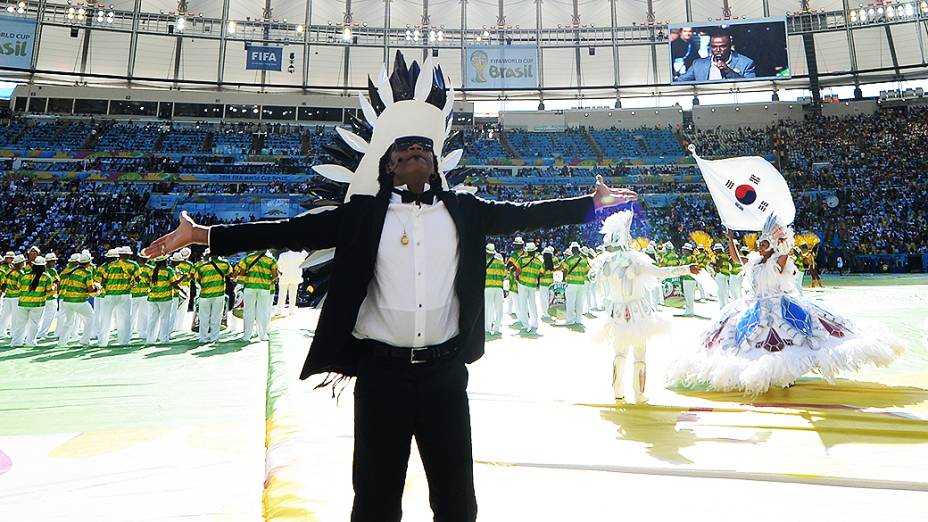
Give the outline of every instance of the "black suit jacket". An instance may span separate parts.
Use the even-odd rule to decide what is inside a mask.
[[[349,376],[355,375],[361,349],[352,333],[361,306],[374,273],[374,267],[389,200],[389,192],[376,196],[353,196],[350,202],[335,209],[317,214],[304,214],[288,220],[213,226],[210,232],[210,249],[214,256],[265,249],[315,250],[336,247],[333,274],[312,344],[301,373],[301,379],[323,372],[334,372]],[[594,219],[594,204],[591,196],[525,203],[511,203],[484,200],[467,193],[442,192],[439,197],[445,204],[456,226],[459,242],[459,261],[456,271],[455,289],[460,302],[460,318],[459,357],[469,364],[484,354],[484,326],[485,244],[487,235],[504,234],[562,225],[583,223]]]

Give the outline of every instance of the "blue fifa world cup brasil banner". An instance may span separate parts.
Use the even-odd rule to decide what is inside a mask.
[[[535,89],[539,86],[538,71],[538,46],[506,46],[487,46],[469,47],[465,49],[466,56],[465,63],[465,88],[519,89]]]
[[[283,56],[283,47],[249,45],[246,48],[247,59],[246,64],[246,70],[260,70],[281,71]]]
[[[6,16],[0,16],[0,66],[5,67],[24,69],[31,69],[32,61],[36,28],[36,20],[27,18]]]

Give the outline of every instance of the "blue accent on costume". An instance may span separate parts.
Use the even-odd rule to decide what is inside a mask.
[[[781,300],[781,314],[786,322],[791,326],[802,333],[807,336],[812,336],[812,320],[810,314],[803,309],[796,301],[784,296]]]
[[[760,302],[755,302],[753,306],[744,313],[738,322],[736,330],[736,345],[739,346],[751,335],[758,326],[760,321]]]

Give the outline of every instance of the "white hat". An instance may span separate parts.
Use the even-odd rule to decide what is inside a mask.
[[[536,243],[532,242],[528,242],[525,247],[526,252],[535,252],[537,249]]]
[[[647,247],[645,247],[644,252],[648,254],[652,254],[656,253],[655,247],[654,247],[653,243],[649,243]]]
[[[574,241],[573,243],[572,241],[568,248],[569,250],[572,249],[577,248],[577,249],[581,248],[578,242]]]
[[[496,253],[495,245],[492,243],[488,243],[486,246],[486,252],[489,253]]]
[[[746,245],[742,245],[740,248],[740,252],[750,252],[750,248]]]
[[[106,258],[114,258],[118,257],[118,249],[113,248],[113,249],[108,250],[105,255]]]
[[[183,248],[179,250],[179,254],[182,259],[185,260],[189,258],[191,254],[191,250],[187,247],[183,247]]]
[[[520,236],[516,236],[513,242],[513,243],[517,245],[523,245],[524,243],[524,241],[522,237]]]
[[[45,258],[46,261],[57,261],[58,259],[55,253],[54,254],[53,252],[46,255]]]
[[[542,251],[543,254],[553,254],[554,252],[554,248],[551,246],[546,246]]]
[[[694,248],[692,244],[687,242],[682,247],[683,250],[694,250]]]
[[[41,251],[38,246],[33,245],[28,249],[28,253],[29,252],[35,251],[40,253]]]
[[[13,260],[13,264],[25,263],[26,259],[22,254],[16,254]]]
[[[723,246],[719,243],[715,243],[712,247],[712,249],[713,251],[718,250],[724,250]]]
[[[13,258],[15,257],[15,253],[12,251],[7,251],[4,256],[4,259],[9,258]]]
[[[87,251],[83,251],[79,256],[78,262],[82,264],[87,264],[91,262],[93,258],[91,254]]]
[[[42,256],[37,256],[33,261],[33,266],[45,266],[46,264],[46,259]]]
[[[171,254],[170,260],[176,262],[183,261],[184,259],[179,251],[178,252],[174,252],[172,256]]]
[[[209,256],[211,253],[210,249],[208,248],[206,248],[203,253],[202,255],[205,257]]]
[[[120,255],[132,255],[133,251],[131,247],[127,246],[122,246],[117,248],[117,250]]]
[[[675,248],[672,242],[669,241],[665,243],[664,242],[663,246],[665,249],[673,251]]]
[[[75,263],[79,262],[80,256],[80,254],[76,253],[73,254],[72,253],[68,260],[68,263]]]

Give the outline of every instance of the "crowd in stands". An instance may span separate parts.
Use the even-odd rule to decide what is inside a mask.
[[[747,128],[729,129],[715,128],[713,129],[684,129],[682,133],[685,143],[695,145],[697,154],[703,157],[725,157],[755,155],[765,156],[774,150],[774,145],[771,136],[773,129],[759,129]]]

